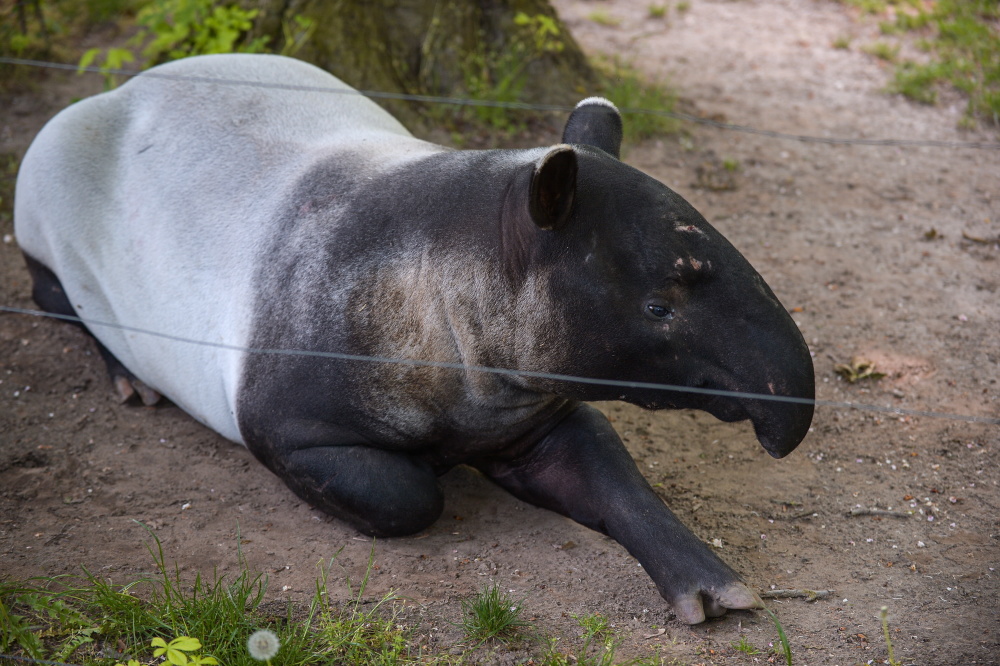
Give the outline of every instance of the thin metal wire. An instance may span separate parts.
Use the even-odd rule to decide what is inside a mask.
[[[92,326],[112,328],[156,337],[176,342],[250,354],[259,354],[314,357],[356,362],[366,362],[449,369],[466,372],[475,372],[522,378],[532,378],[620,388],[666,391],[733,398],[862,410],[905,416],[937,418],[995,425],[1000,425],[1000,418],[960,414],[858,403],[794,397],[669,384],[583,377],[558,373],[467,365],[460,363],[394,357],[374,356],[325,351],[286,349],[256,348],[201,340],[120,324],[9,306],[0,306],[0,312],[44,317]]]
[[[423,103],[500,108],[529,111],[564,112],[573,111],[572,105],[539,104],[400,93],[381,91],[297,85],[274,82],[252,81],[207,77],[195,77],[165,73],[154,70],[139,70],[90,66],[81,68],[73,64],[5,57],[0,57],[0,64],[34,67],[133,77],[141,74],[146,77],[224,85],[252,86],[290,91],[356,95],[377,99],[390,99]],[[624,114],[653,115],[681,120],[725,130],[806,143],[884,147],[924,147],[956,149],[1000,150],[1000,142],[965,142],[922,139],[873,139],[854,137],[824,137],[761,129],[741,124],[727,123],[680,112],[641,108],[625,107],[619,110]]]
[[[75,664],[70,664],[63,662],[44,660],[5,654],[0,654],[0,660],[8,660],[26,663],[42,664],[46,666],[79,666]]]

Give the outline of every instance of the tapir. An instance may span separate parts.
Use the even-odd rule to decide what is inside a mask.
[[[586,98],[569,114],[560,144],[524,150],[454,150],[415,138],[392,116],[333,76],[306,63],[280,56],[227,54],[187,58],[151,69],[114,90],[73,104],[45,125],[23,159],[16,188],[15,229],[33,281],[33,298],[45,311],[78,317],[97,342],[120,396],[152,403],[164,395],[197,420],[248,449],[304,500],[369,535],[398,536],[426,530],[443,510],[439,476],[456,465],[470,465],[525,502],[553,510],[616,540],[641,563],[679,619],[694,624],[734,609],[761,607],[759,595],[672,514],[643,477],[607,418],[585,401],[623,400],[649,409],[701,409],[726,422],[750,420],[761,444],[775,458],[791,453],[810,428],[815,384],[810,353],[793,320],[751,264],[685,200],[663,184],[619,160],[623,118],[611,101]],[[748,394],[707,394],[678,388]]]

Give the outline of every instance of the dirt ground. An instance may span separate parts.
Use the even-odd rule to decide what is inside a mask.
[[[613,419],[640,466],[680,518],[758,588],[834,590],[826,599],[769,601],[788,635],[796,664],[882,663],[887,657],[878,611],[887,605],[896,657],[906,664],[1000,664],[1000,487],[1000,427],[959,420],[820,407],[811,433],[792,456],[775,462],[756,444],[748,425],[725,425],[702,413],[652,413],[610,402],[600,406]],[[1000,242],[1000,151],[957,148],[870,147],[811,144],[692,126],[687,133],[630,147],[624,158],[684,195],[747,256],[794,315],[815,354],[819,398],[982,416],[1000,417]],[[251,565],[270,574],[272,598],[306,600],[312,592],[318,564],[340,551],[332,576],[361,578],[372,542],[303,504],[247,452],[200,426],[177,409],[117,405],[92,343],[69,325],[18,315],[0,315],[0,576],[54,575],[89,570],[119,583],[152,569],[140,521],[153,528],[183,572],[234,571],[238,532]],[[792,133],[850,137],[997,142],[996,133],[957,130],[962,101],[926,108],[882,92],[892,72],[857,47],[877,38],[877,24],[836,3],[818,0],[694,0],[688,12],[650,19],[647,0],[555,0],[561,15],[586,50],[628,57],[640,70],[671,81],[690,107],[707,117]],[[766,663],[777,632],[764,613],[737,612],[692,628],[677,622],[641,568],[615,543],[556,515],[520,503],[468,469],[458,468],[443,478],[448,503],[441,521],[417,537],[379,541],[368,595],[374,597],[393,589],[410,600],[404,621],[417,626],[421,644],[458,642],[459,601],[492,580],[525,599],[528,617],[568,648],[581,633],[571,616],[600,613],[610,618],[622,640],[620,656],[641,656],[655,650],[682,663]],[[0,153],[21,154],[36,130],[72,97],[99,91],[100,80],[47,75],[34,94],[13,99],[0,110]],[[0,230],[0,304],[33,308],[9,215]],[[849,385],[833,369],[855,356],[871,359],[887,378]],[[510,663],[527,658],[532,647],[480,651],[486,661]],[[732,649],[741,635],[764,652],[751,657]],[[599,9],[621,22],[604,26],[586,17]],[[900,516],[849,515],[855,508],[889,510]],[[850,50],[833,49],[835,38],[851,37]]]

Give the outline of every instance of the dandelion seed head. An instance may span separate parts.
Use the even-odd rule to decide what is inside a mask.
[[[257,631],[250,636],[247,643],[247,648],[250,655],[253,659],[260,661],[266,661],[272,659],[277,653],[280,647],[280,643],[276,634],[269,630],[263,629]]]

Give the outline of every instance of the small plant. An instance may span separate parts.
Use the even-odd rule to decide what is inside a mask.
[[[770,609],[764,608],[765,612],[770,616],[776,628],[785,658],[787,666],[792,666],[793,663],[791,649],[785,633],[781,624],[776,615],[770,610]]]
[[[860,357],[853,357],[849,364],[838,364],[834,366],[834,371],[852,384],[865,379],[874,381],[886,377],[885,373],[876,371],[874,362]]]
[[[880,617],[887,648],[888,656],[888,662],[890,666],[901,666],[901,662],[896,660],[895,661],[888,624],[888,606],[882,606],[880,612]]]
[[[676,5],[676,11],[679,13],[684,13],[690,10],[692,4],[687,0],[683,0]]]
[[[608,619],[599,613],[586,616],[572,616],[579,626],[585,630],[584,636],[588,638],[597,638],[603,640],[609,638],[612,634],[611,626]]]
[[[761,651],[749,641],[745,635],[740,635],[739,642],[732,643],[731,647],[735,650],[750,656],[756,655],[761,653]]]
[[[648,17],[655,19],[661,19],[665,17],[667,12],[668,8],[666,4],[653,4],[648,6]]]
[[[507,105],[522,101],[523,90],[528,81],[527,68],[538,59],[548,54],[561,53],[565,47],[559,24],[554,17],[543,14],[530,15],[519,11],[514,17],[515,30],[510,36],[506,48],[500,51],[489,45],[486,39],[477,40],[477,48],[466,56],[462,66],[463,74],[463,86],[468,97],[486,102],[486,104],[471,106],[471,112],[479,122],[500,133],[512,134],[523,129],[526,125],[524,111],[513,112]]]
[[[244,9],[238,4],[223,5],[212,0],[161,0],[154,2],[147,2],[137,11],[136,20],[140,31],[126,43],[127,48],[90,49],[83,54],[78,65],[79,72],[97,62],[105,78],[105,88],[110,89],[118,84],[114,71],[135,60],[133,49],[140,49],[147,66],[189,56],[232,52],[255,53],[268,52],[269,37],[248,37],[260,12],[256,9]],[[280,51],[281,55],[293,55],[310,39],[315,29],[315,21],[306,17],[294,15],[282,22],[284,42]]]
[[[844,36],[840,36],[834,40],[832,44],[833,48],[840,50],[850,50],[850,38]]]
[[[621,19],[610,14],[604,10],[596,10],[587,15],[588,20],[606,27],[615,27],[621,24]]]
[[[495,584],[483,589],[471,599],[462,601],[463,619],[462,626],[467,636],[481,642],[492,639],[509,639],[514,637],[521,628],[529,624],[519,619],[523,609],[522,604],[524,599],[518,601],[500,589],[499,585]]]
[[[734,173],[740,170],[740,163],[737,159],[733,158],[726,158],[722,160],[722,165],[725,170],[730,173]]]
[[[217,660],[213,657],[187,653],[200,650],[202,646],[198,639],[186,636],[178,636],[168,643],[162,637],[157,637],[152,640],[150,646],[154,648],[153,659],[163,657],[163,663],[173,666],[214,666],[218,664]],[[126,664],[118,663],[115,666],[141,666],[141,662],[132,658]]]
[[[128,49],[120,48],[110,48],[103,52],[102,62],[99,69],[104,79],[104,90],[110,90],[118,85],[118,75],[115,70],[121,70],[124,65],[134,61],[134,56]],[[99,55],[102,55],[101,49],[95,48],[85,52],[78,64],[77,73],[82,73],[94,63]]]

